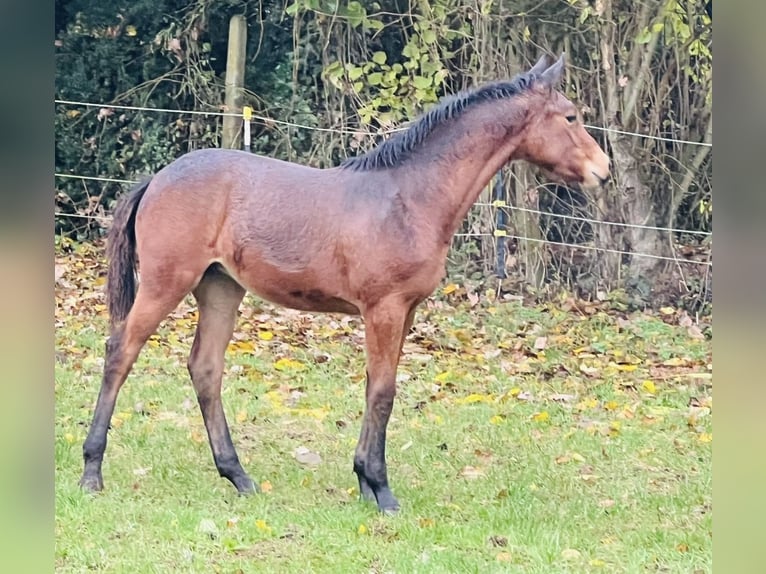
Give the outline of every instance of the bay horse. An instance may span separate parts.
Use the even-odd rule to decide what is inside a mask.
[[[235,150],[208,149],[191,152],[173,161],[127,195],[116,208],[108,243],[107,293],[110,327],[102,382],[89,432],[83,446],[84,470],[79,485],[89,492],[103,489],[102,464],[110,421],[119,391],[143,346],[161,322],[191,291],[198,305],[198,325],[187,364],[217,469],[242,494],[258,490],[239,462],[222,406],[221,389],[225,351],[234,331],[239,306],[247,290],[275,304],[311,312],[331,312],[361,315],[365,323],[366,405],[353,463],[362,498],[376,502],[380,512],[396,512],[400,506],[389,487],[385,455],[386,431],[395,396],[396,374],[401,350],[419,304],[434,291],[445,274],[445,262],[453,234],[493,174],[510,160],[521,159],[541,167],[558,179],[585,187],[603,185],[609,174],[609,158],[584,128],[575,105],[559,91],[564,65],[564,54],[552,65],[544,55],[528,72],[444,99],[408,128],[365,154],[328,169],[315,169]],[[140,265],[140,281],[136,289],[136,264]]]

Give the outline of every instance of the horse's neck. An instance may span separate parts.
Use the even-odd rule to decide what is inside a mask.
[[[491,180],[494,174],[512,157],[518,145],[518,136],[506,136],[508,132],[497,125],[472,125],[470,132],[464,130],[460,131],[460,136],[451,138],[452,146],[445,151],[443,145],[438,158],[423,163],[421,167],[408,166],[411,178],[418,183],[409,187],[414,197],[418,197],[429,214],[423,214],[435,223],[443,241],[449,241],[482,191]],[[427,148],[423,150],[423,157],[427,157]]]

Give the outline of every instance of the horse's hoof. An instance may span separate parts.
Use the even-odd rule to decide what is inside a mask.
[[[385,488],[377,493],[377,502],[379,511],[383,514],[388,515],[393,515],[399,512],[400,506],[397,500],[388,488]]]
[[[381,514],[388,516],[393,516],[399,513],[400,507],[397,502],[395,506],[379,506],[379,510]]]
[[[247,496],[258,493],[260,492],[260,488],[248,477],[244,477],[239,479],[234,483],[240,496]]]
[[[81,489],[87,492],[94,493],[99,492],[103,490],[103,481],[101,476],[84,475],[79,481],[79,485]]]

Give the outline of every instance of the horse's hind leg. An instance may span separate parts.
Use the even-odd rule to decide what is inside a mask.
[[[199,306],[199,321],[188,364],[189,370],[203,417],[215,463],[220,475],[231,481],[240,493],[255,492],[254,483],[242,468],[230,435],[221,400],[221,388],[224,365],[224,355],[234,329],[239,306],[246,292],[240,285],[215,267],[211,267],[193,292]]]
[[[139,287],[134,304],[124,322],[113,328],[107,343],[103,378],[90,429],[83,446],[84,470],[80,482],[81,487],[88,491],[99,491],[103,489],[102,462],[107,442],[107,433],[117,398],[119,392],[145,342],[155,331],[160,323],[178,304],[188,292],[181,289],[168,289],[166,285],[155,285],[147,282]]]

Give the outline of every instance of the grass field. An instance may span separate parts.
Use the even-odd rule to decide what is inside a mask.
[[[360,502],[351,463],[364,405],[363,323],[358,319],[309,315],[272,308],[249,296],[228,354],[223,399],[241,460],[263,493],[240,498],[229,483],[217,475],[185,365],[194,326],[194,309],[188,300],[146,346],[120,396],[113,420],[104,465],[105,492],[95,496],[82,493],[76,485],[82,469],[81,450],[100,383],[107,320],[102,292],[104,266],[97,248],[67,244],[58,248],[56,272],[56,572],[257,572],[440,573],[711,572],[712,568],[712,344],[682,315],[669,309],[657,314],[616,315],[602,307],[562,300],[560,304],[531,307],[481,294],[469,303],[461,288],[441,294],[420,312],[401,363],[399,392],[388,433],[389,477],[403,509],[396,517],[379,516],[374,505]]]

